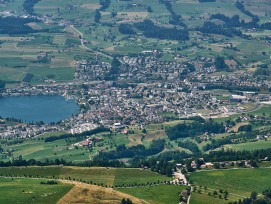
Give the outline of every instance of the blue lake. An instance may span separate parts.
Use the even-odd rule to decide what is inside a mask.
[[[75,100],[66,100],[66,98],[62,96],[58,95],[48,96],[50,95],[40,96],[24,96],[0,97],[0,116],[4,118],[11,117],[22,120],[25,122],[35,122],[42,121],[46,123],[57,122],[69,118],[74,114],[77,114],[79,111],[79,107]]]

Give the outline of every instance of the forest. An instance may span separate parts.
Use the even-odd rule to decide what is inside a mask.
[[[38,30],[38,31],[33,29],[27,25],[25,24],[32,22],[38,22],[38,20],[30,18],[25,18],[13,17],[9,16],[11,17],[0,17],[0,34],[7,34],[11,35],[18,34],[25,34],[38,32],[49,31],[47,30]]]
[[[189,40],[189,34],[187,29],[182,29],[182,30],[175,28],[177,27],[171,28],[161,27],[156,25],[150,20],[144,20],[143,22],[135,23],[134,26],[138,29],[142,31],[143,31],[143,35],[148,38],[154,38],[172,40],[177,40],[184,41]]]
[[[131,158],[137,155],[146,156],[154,155],[160,152],[164,149],[165,144],[165,140],[156,140],[152,142],[149,148],[147,148],[143,145],[139,145],[128,147],[125,146],[127,145],[120,145],[116,147],[116,150],[114,150],[107,152],[100,152],[100,153],[97,157],[97,158],[102,159],[106,159],[110,160],[112,159],[127,158]]]
[[[225,132],[225,128],[223,124],[221,124],[210,121],[211,122],[199,123],[200,122],[187,123],[179,124],[175,126],[167,128],[166,129],[165,131],[167,135],[170,140],[174,140],[180,138],[194,137],[201,134],[207,133],[211,134],[212,133],[216,134]]]
[[[26,11],[31,15],[34,15],[34,5],[40,1],[41,0],[25,0],[23,4],[23,7],[25,10]]]

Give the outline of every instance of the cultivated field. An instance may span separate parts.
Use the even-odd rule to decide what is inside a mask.
[[[171,180],[171,178],[146,170],[136,169],[111,168],[99,167],[93,167],[89,168],[85,167],[68,167],[51,166],[47,167],[6,167],[0,168],[0,175],[5,176],[23,176],[34,177],[41,178],[39,177],[53,178],[66,179],[71,180],[82,181],[98,185],[109,186],[115,185],[122,186],[137,184],[145,184],[159,181],[163,181],[162,182]]]
[[[73,25],[77,29],[84,34],[85,44],[89,48],[105,52],[109,54],[136,54],[144,50],[156,49],[162,51],[162,55],[160,59],[169,61],[176,60],[176,54],[183,56],[185,61],[197,57],[205,56],[214,57],[218,54],[230,58],[234,58],[234,61],[244,64],[257,63],[263,63],[270,64],[270,59],[271,51],[268,43],[255,39],[251,40],[235,37],[230,38],[214,35],[214,37],[219,41],[215,42],[200,40],[200,46],[194,46],[195,40],[203,38],[203,35],[198,32],[193,31],[194,28],[201,26],[211,14],[220,13],[230,17],[234,15],[239,15],[241,19],[247,22],[250,18],[235,7],[235,0],[224,1],[218,0],[216,2],[200,3],[196,0],[191,1],[185,0],[179,0],[174,2],[172,7],[175,13],[182,16],[182,21],[191,29],[190,33],[191,39],[185,42],[181,42],[148,38],[141,35],[130,36],[121,34],[117,28],[120,23],[128,23],[132,24],[145,19],[149,19],[159,25],[172,26],[169,24],[170,18],[170,14],[165,5],[156,0],[145,1],[141,0],[125,1],[112,1],[108,8],[101,12],[100,24],[94,23],[95,10],[100,8],[99,0],[94,0],[90,3],[83,0],[73,1],[69,2],[65,1],[61,2],[49,0],[41,0],[34,7],[35,14],[44,15],[49,15],[52,22],[48,23],[38,22],[28,24],[33,28],[38,30],[43,29],[49,29],[49,32],[42,32],[19,36],[0,35],[1,43],[1,49],[0,54],[1,58],[0,67],[1,72],[0,80],[5,80],[11,82],[18,81],[22,81],[27,73],[33,74],[34,76],[30,83],[42,83],[48,79],[52,79],[56,81],[71,81],[73,78],[75,60],[82,59],[90,59],[94,57],[93,52],[86,53],[86,50],[80,46],[79,33],[73,31],[59,19],[63,19]],[[271,14],[268,10],[271,6],[269,0],[257,1],[254,0],[249,2],[245,1],[245,8],[259,16],[260,23],[268,22]],[[22,1],[15,0],[11,3],[6,3],[6,6],[0,7],[0,11],[5,11],[11,8],[19,13],[23,13],[22,5]],[[46,63],[35,63],[37,56],[42,52],[48,52],[52,60]],[[270,35],[270,31],[249,31],[242,29],[244,33],[257,37],[267,36]],[[221,42],[226,42],[223,44],[231,44],[237,49],[230,49],[224,46]],[[113,17],[111,12],[116,12],[117,16]],[[146,11],[149,6],[153,12]]]

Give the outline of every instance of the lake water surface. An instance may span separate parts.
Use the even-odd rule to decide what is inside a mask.
[[[79,113],[79,107],[75,100],[66,100],[66,98],[62,96],[58,95],[48,96],[50,95],[42,95],[38,96],[18,96],[4,97],[0,97],[0,116],[4,118],[11,117],[22,120],[25,122],[35,122],[42,121],[46,123],[55,122],[69,118],[74,114]]]

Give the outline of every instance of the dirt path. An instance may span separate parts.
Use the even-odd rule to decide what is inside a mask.
[[[61,182],[74,185],[74,189],[73,187],[64,197],[59,200],[57,204],[79,203],[83,203],[104,204],[119,204],[123,198],[130,199],[133,203],[142,204],[149,204],[149,203],[145,201],[129,195],[115,190],[111,188],[106,188],[74,181],[63,180]]]
[[[183,180],[184,184],[188,184],[188,182],[185,176],[185,175],[180,172],[174,172],[173,176],[174,176],[177,178],[172,181],[175,182],[173,181]]]

